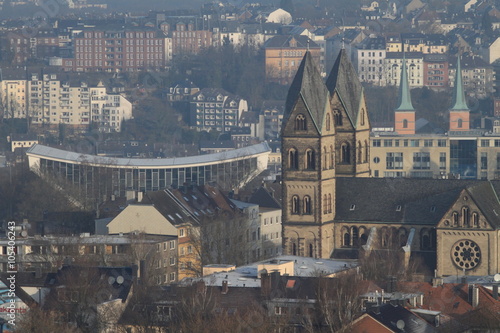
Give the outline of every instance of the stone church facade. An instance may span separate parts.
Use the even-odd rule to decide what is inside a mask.
[[[500,192],[500,182],[471,180],[452,180],[369,178],[370,149],[369,145],[370,125],[364,93],[355,71],[343,49],[325,83],[309,53],[305,55],[288,93],[281,135],[282,143],[284,253],[319,258],[344,257],[357,257],[361,251],[396,249],[405,253],[406,257],[417,255],[423,257],[429,266],[436,268],[439,275],[488,275],[500,272],[500,203],[498,199]]]

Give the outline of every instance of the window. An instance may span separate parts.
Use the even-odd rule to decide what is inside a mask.
[[[445,152],[441,152],[440,155],[439,163],[440,163],[439,167],[441,170],[445,170],[446,168],[446,154]]]
[[[297,150],[293,148],[289,150],[288,157],[289,157],[288,160],[289,168],[292,169],[298,169],[298,157]]]
[[[445,147],[447,146],[446,141],[445,139],[438,139],[438,147]]]
[[[175,265],[176,259],[175,261],[175,257],[170,257],[169,262],[171,266]]]
[[[494,146],[496,147],[500,147],[500,140],[496,140],[498,139],[494,140]]]
[[[350,164],[350,147],[348,143],[343,143],[341,146],[341,163]]]
[[[188,255],[189,254],[193,253],[192,252],[192,247],[190,244],[187,248]]]
[[[433,140],[431,139],[425,139],[424,142],[424,147],[433,147]]]
[[[488,162],[487,157],[487,153],[485,152],[481,152],[480,162],[481,164],[481,169],[485,170],[486,169],[487,169]]]
[[[330,120],[330,115],[328,112],[326,115],[326,130],[329,131],[330,131],[330,124],[331,118]]]
[[[375,147],[381,147],[381,140],[379,139],[375,139],[373,140],[372,141],[372,146]]]
[[[458,128],[462,128],[463,124],[463,120],[459,118],[457,122],[457,126]]]
[[[175,249],[175,241],[170,241],[169,244],[170,249]]]
[[[402,169],[403,167],[403,153],[399,152],[394,152],[396,153],[387,153],[386,156],[386,168],[389,169]]]
[[[497,155],[496,159],[497,165],[496,169],[499,170],[500,170],[500,152],[498,152]]]
[[[489,140],[481,140],[481,147],[489,147]]]
[[[299,130],[301,131],[306,130],[307,127],[306,120],[305,116],[302,114],[298,114],[295,120],[295,130]]]
[[[390,139],[385,139],[384,142],[384,147],[392,147],[393,145],[393,141]]]
[[[291,209],[292,207],[291,213],[294,214],[299,214],[299,200],[298,196],[293,196],[292,198]]]
[[[304,196],[303,203],[303,213],[306,214],[311,214],[311,200],[309,196]]]
[[[182,229],[179,229],[179,237],[184,237],[185,233],[185,232],[184,228],[180,228]]]
[[[413,147],[419,147],[419,140],[411,139],[410,142],[410,146]]]
[[[310,149],[309,148],[306,152],[306,164],[305,168],[310,170],[314,170],[315,168],[315,155],[314,150]]]
[[[169,279],[171,282],[175,281],[176,277],[176,273],[175,272],[171,272],[169,275]]]
[[[342,126],[343,118],[342,120],[342,115],[340,111],[341,110],[334,110],[334,122],[336,126]]]
[[[403,128],[408,128],[408,121],[409,120],[405,119],[403,121]]]
[[[430,169],[430,153],[424,152],[417,152],[413,154],[413,169],[415,169],[419,170],[426,169],[424,170]]]

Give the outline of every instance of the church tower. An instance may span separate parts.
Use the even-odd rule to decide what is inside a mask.
[[[407,73],[406,60],[404,56],[401,69],[401,75],[399,91],[399,97],[398,106],[395,111],[395,132],[401,135],[410,134],[410,135],[415,134],[415,111],[412,104],[410,91],[408,82]]]
[[[454,93],[453,98],[453,105],[449,112],[450,119],[449,126],[449,131],[466,131],[470,129],[470,112],[466,102],[465,96],[463,88],[460,55],[457,58],[457,65],[455,77]]]
[[[282,143],[283,204],[282,223],[284,227],[284,253],[294,255],[316,257],[329,257],[333,248],[333,221],[335,210],[335,150],[336,144],[334,118],[330,105],[329,93],[310,53],[306,52],[288,92],[286,103],[281,135]]]
[[[326,82],[330,95],[330,105],[332,110],[336,134],[336,175],[339,177],[370,177],[369,160],[369,145],[370,125],[368,116],[363,88],[359,80],[355,69],[348,57],[345,49],[341,49],[338,57]]]

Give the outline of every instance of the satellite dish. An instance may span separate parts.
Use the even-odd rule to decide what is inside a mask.
[[[123,284],[124,280],[124,277],[123,276],[119,276],[116,278],[116,282],[119,284]]]
[[[115,278],[111,276],[109,277],[108,278],[108,284],[112,285],[115,281]]]
[[[496,282],[500,282],[500,273],[498,273],[494,275],[493,280]]]
[[[397,328],[401,330],[404,329],[405,325],[405,322],[402,320],[398,320],[396,324]]]

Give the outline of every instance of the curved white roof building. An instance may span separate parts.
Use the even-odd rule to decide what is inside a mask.
[[[100,194],[107,194],[124,195],[126,190],[145,191],[152,191],[185,185],[200,185],[213,182],[218,184],[221,188],[229,190],[242,185],[267,168],[268,155],[271,151],[266,141],[260,144],[221,153],[175,158],[146,159],[116,158],[85,154],[58,149],[38,144],[31,147],[27,152],[30,168],[37,172],[51,172],[65,177],[75,184],[79,184],[91,189],[96,187],[105,188],[105,193],[100,190]]]

